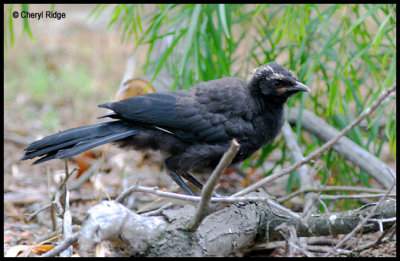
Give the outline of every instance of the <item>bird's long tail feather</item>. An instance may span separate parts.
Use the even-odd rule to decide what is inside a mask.
[[[106,122],[94,125],[84,126],[71,129],[54,134],[32,143],[25,149],[26,153],[21,159],[22,160],[31,159],[37,157],[42,157],[36,161],[33,164],[41,163],[56,158],[61,159],[73,156],[103,144],[119,140],[131,136],[135,135],[140,131],[140,127],[137,126],[133,127],[130,123],[119,121],[113,121],[111,122]]]

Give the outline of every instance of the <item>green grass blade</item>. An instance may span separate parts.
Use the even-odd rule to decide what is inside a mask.
[[[375,11],[382,7],[382,4],[378,4],[380,5],[374,5],[373,8],[369,9],[364,15],[357,19],[355,23],[347,30],[345,34],[349,34],[351,32],[364,21],[367,17],[371,16],[372,13],[377,12]]]
[[[192,46],[192,42],[193,40],[194,34],[198,25],[199,18],[202,7],[202,5],[200,4],[196,4],[193,11],[189,27],[185,38],[186,40],[183,48],[182,57],[180,61],[179,67],[179,75],[182,75],[185,68],[186,63],[188,59],[188,53]]]
[[[229,30],[227,24],[227,22],[225,10],[225,5],[223,4],[218,4],[218,7],[219,17],[221,21],[222,26],[225,34],[228,39],[230,39],[230,35]]]
[[[28,18],[23,18],[23,24],[24,32],[27,32],[29,36],[33,43],[34,42],[35,44],[35,40],[31,31],[29,22]],[[28,12],[29,10],[29,4],[22,4],[21,7],[22,11]]]
[[[14,46],[14,36],[13,19],[12,13],[13,9],[13,5],[10,5],[9,10],[9,22],[8,20],[9,26],[10,43],[11,48],[12,47]]]
[[[385,27],[391,17],[390,15],[386,17],[386,18],[382,23],[379,28],[373,41],[372,42],[373,49],[373,53],[376,53],[377,50],[380,46],[383,39],[383,35]]]

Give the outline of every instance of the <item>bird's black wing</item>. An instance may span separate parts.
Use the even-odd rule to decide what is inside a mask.
[[[99,107],[111,109],[115,114],[113,115],[105,115],[114,118],[124,119],[162,127],[178,128],[179,129],[183,127],[178,118],[176,110],[179,99],[182,96],[187,96],[186,91],[177,91],[171,92],[153,93],[136,96],[115,102],[111,102],[99,105]]]
[[[229,141],[237,135],[248,135],[249,131],[249,126],[243,119],[243,100],[245,96],[243,92],[245,85],[241,80],[230,78],[221,79],[202,83],[187,91],[179,91],[147,94],[133,97],[116,102],[102,104],[98,106],[110,109],[115,112],[114,118],[125,119],[147,124],[169,133],[187,142],[214,142]]]

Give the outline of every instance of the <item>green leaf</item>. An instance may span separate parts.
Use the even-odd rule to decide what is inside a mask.
[[[92,19],[97,20],[103,12],[104,10],[107,6],[107,4],[97,4],[94,8],[89,14],[86,18],[86,21],[92,17],[94,16],[96,16]]]
[[[112,17],[107,27],[107,29],[111,27],[117,19],[122,10],[126,7],[125,6],[124,4],[119,4],[114,8],[114,12]]]
[[[14,43],[14,36],[13,19],[12,13],[13,9],[13,5],[10,5],[9,10],[9,27],[10,43],[11,47],[13,47]]]
[[[388,87],[394,84],[396,75],[396,50],[394,50],[391,66],[390,67],[387,76],[384,81],[383,84],[383,86]]]
[[[150,82],[150,84],[153,82],[157,75],[164,65],[164,64],[168,57],[174,49],[175,45],[176,46],[180,39],[185,33],[185,31],[182,31],[180,35],[179,33],[179,36],[175,38],[171,45],[167,49],[161,58],[161,59],[159,62],[159,63],[154,72],[154,74]]]
[[[227,25],[227,21],[225,11],[225,5],[223,4],[218,4],[219,17],[221,21],[224,32],[227,38],[230,39],[230,35],[229,30]]]
[[[201,4],[196,4],[192,14],[191,21],[185,38],[186,40],[183,48],[182,57],[180,61],[179,68],[179,75],[182,75],[188,58],[188,53],[192,46],[193,37],[196,29],[198,25],[199,18],[202,6]]]
[[[384,29],[389,20],[391,16],[389,14],[380,26],[372,43],[373,49],[373,53],[376,53],[376,51],[380,45],[382,41],[383,37]]]
[[[29,23],[28,18],[23,18],[23,24],[24,32],[27,32],[31,40],[31,41],[35,43],[35,40],[32,34]],[[22,4],[21,7],[22,10],[26,12],[30,11],[29,10],[29,5],[27,4]]]
[[[355,23],[351,26],[345,34],[349,34],[351,32],[358,26],[368,17],[372,15],[376,10],[382,7],[382,4],[378,4],[380,5],[373,5],[373,8],[369,9],[364,15],[357,19]]]

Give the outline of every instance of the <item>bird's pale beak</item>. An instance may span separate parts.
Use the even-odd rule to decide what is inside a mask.
[[[295,82],[297,83],[289,89],[292,91],[295,91],[310,92],[310,89],[305,85],[299,82]]]

